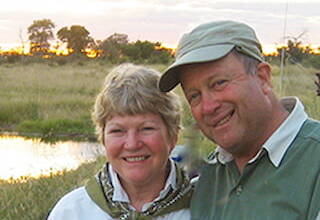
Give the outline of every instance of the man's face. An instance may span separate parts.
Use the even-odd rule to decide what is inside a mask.
[[[232,53],[219,60],[206,63],[187,65],[181,67],[181,75],[180,80],[186,98],[190,105],[192,113],[203,133],[210,139],[226,150],[232,153],[242,153],[248,150],[246,146],[254,146],[260,143],[267,133],[268,123],[271,119],[271,103],[267,94],[270,89],[269,74],[268,69],[260,70],[258,64],[257,71],[258,73],[254,75],[247,74],[243,65],[237,57]]]

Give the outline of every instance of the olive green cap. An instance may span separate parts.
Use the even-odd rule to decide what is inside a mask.
[[[163,92],[167,92],[173,89],[180,82],[179,77],[178,67],[187,64],[202,63],[217,60],[227,55],[234,48],[239,52],[254,58],[262,62],[264,61],[262,53],[262,47],[253,29],[249,26],[243,23],[232,21],[216,21],[203,24],[200,25],[190,32],[183,35],[178,45],[174,63],[169,66],[163,73],[159,82],[159,89]]]

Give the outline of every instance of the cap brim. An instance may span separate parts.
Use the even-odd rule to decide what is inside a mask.
[[[222,58],[226,55],[233,49],[235,45],[231,44],[225,44],[221,45],[214,45],[195,49],[187,53],[181,57],[176,59],[176,61],[166,69],[160,79],[159,84],[159,89],[163,92],[167,92],[171,90],[180,82],[179,77],[178,67],[183,66],[181,65],[200,63],[212,61]]]

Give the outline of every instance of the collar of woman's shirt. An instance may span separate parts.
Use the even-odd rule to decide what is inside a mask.
[[[126,202],[130,204],[130,202],[129,198],[127,194],[120,183],[120,181],[118,177],[118,175],[114,169],[111,164],[108,164],[108,171],[110,176],[111,182],[114,187],[114,190],[112,198],[113,201],[124,202]],[[152,204],[154,202],[164,198],[170,190],[172,187],[172,189],[176,189],[176,170],[174,164],[174,162],[170,159],[169,158],[170,164],[170,172],[168,177],[166,181],[165,187],[161,190],[158,197],[151,202],[143,205],[142,210],[143,211],[147,210]],[[135,210],[134,207],[133,207],[129,205],[130,209]]]

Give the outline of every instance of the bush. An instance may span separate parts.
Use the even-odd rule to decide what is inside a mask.
[[[36,133],[40,133],[44,136],[50,136],[62,134],[66,135],[67,134],[73,135],[76,134],[81,134],[94,135],[94,129],[91,123],[86,120],[81,120],[61,119],[51,119],[47,120],[29,120],[21,122],[17,127],[17,131],[20,132]]]
[[[306,66],[312,67],[318,69],[320,69],[320,55],[310,55],[308,59],[304,62]]]

